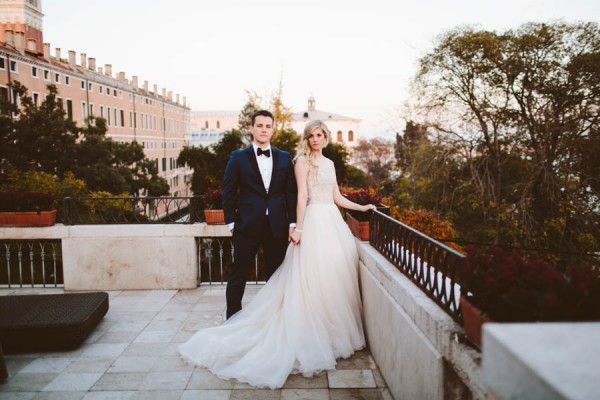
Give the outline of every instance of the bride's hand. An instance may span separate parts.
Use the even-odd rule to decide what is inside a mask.
[[[362,211],[364,212],[371,211],[375,211],[377,207],[376,206],[372,204],[370,204],[361,206],[362,208],[361,212]]]
[[[295,229],[291,236],[291,238],[292,242],[296,245],[298,245],[300,243],[301,235],[302,230]]]

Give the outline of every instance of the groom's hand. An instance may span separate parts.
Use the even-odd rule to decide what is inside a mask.
[[[291,227],[289,228],[288,239],[288,244],[291,241],[293,241],[292,235],[295,230],[295,227]]]

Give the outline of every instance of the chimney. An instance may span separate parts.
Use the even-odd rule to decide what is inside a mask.
[[[168,91],[168,98],[171,102],[173,98],[173,94],[172,91]]]
[[[81,53],[80,55],[81,63],[81,67],[84,69],[88,68],[87,67],[86,53]]]
[[[148,92],[148,80],[145,80],[143,86],[145,92]]]
[[[43,55],[44,53],[44,59],[49,60],[50,58],[50,43],[44,43],[44,50]]]
[[[185,107],[187,104],[187,100],[186,96],[183,96],[183,106]]]
[[[117,78],[119,81],[123,81],[124,83],[125,79],[126,81],[125,72],[119,72],[117,76]]]
[[[133,88],[137,89],[138,87],[138,76],[134,75],[133,74],[131,82],[131,86],[133,86]]]
[[[158,94],[158,89],[157,84],[153,84],[153,92],[156,97]]]
[[[55,56],[58,62],[59,61],[60,63],[61,57],[61,50],[60,48],[56,48],[55,51]]]
[[[176,94],[176,103],[179,104],[180,100],[180,94]]]
[[[72,50],[69,50],[68,55],[69,53],[69,65],[71,66],[75,66],[76,64],[76,52]]]
[[[166,99],[167,95],[166,90],[164,87],[162,90],[162,95],[163,99]]]
[[[110,64],[105,64],[105,72],[107,76],[111,77],[112,75],[112,65]]]
[[[96,70],[96,62],[95,58],[91,57],[89,59],[89,69],[95,72]]]
[[[103,68],[102,67],[98,67],[98,73],[102,75],[103,73]]]
[[[14,37],[14,41],[16,50],[21,53],[24,53],[25,47],[25,36],[23,32],[15,32]]]

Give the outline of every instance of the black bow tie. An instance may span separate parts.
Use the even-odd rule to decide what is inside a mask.
[[[264,155],[267,157],[270,157],[271,153],[270,154],[270,149],[264,150],[260,148],[258,148],[257,151],[257,156]]]

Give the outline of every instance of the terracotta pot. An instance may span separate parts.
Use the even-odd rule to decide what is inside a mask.
[[[223,210],[204,210],[205,220],[207,224],[223,224],[225,223],[224,212]]]
[[[347,222],[349,227],[351,231],[355,236],[361,240],[365,241],[369,241],[369,221],[359,221],[355,218],[349,213],[347,213]]]
[[[32,227],[51,226],[55,224],[57,210],[50,210],[52,211],[28,212],[0,212],[0,226],[26,227]]]
[[[483,324],[494,321],[483,315],[482,311],[470,302],[468,296],[460,296],[460,305],[462,313],[464,330],[469,341],[479,349],[481,349],[482,335],[482,328]]]

